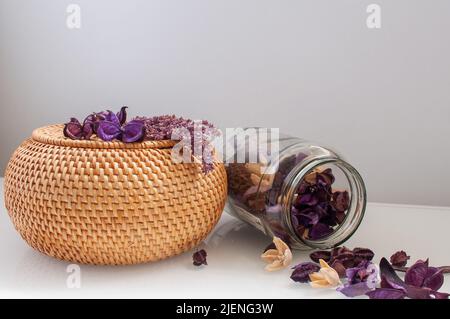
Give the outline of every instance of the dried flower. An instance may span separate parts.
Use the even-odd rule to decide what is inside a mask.
[[[338,273],[323,260],[321,258],[319,261],[321,267],[320,270],[309,275],[310,279],[310,285],[314,288],[324,288],[335,287],[341,284]]]
[[[376,288],[375,290],[367,292],[366,295],[371,299],[404,299],[406,295],[404,291],[390,288]]]
[[[440,289],[444,281],[444,277],[442,273],[438,268],[428,266],[428,259],[425,261],[419,260],[412,266],[406,271],[405,278],[405,283],[417,287],[422,287],[431,289],[436,291]]]
[[[400,279],[391,265],[385,258],[382,258],[380,262],[381,280],[381,288],[378,288],[368,293],[369,298],[376,299],[399,299],[407,297],[414,299],[448,299],[450,295],[449,294],[436,291],[442,286],[443,280],[443,276],[440,270],[434,267],[428,267],[428,260],[424,261],[420,260],[416,262],[413,266],[409,268],[405,277],[405,282]]]
[[[337,191],[333,192],[332,188],[335,178],[330,168],[321,171],[315,170],[305,176],[297,191],[297,197],[291,210],[291,218],[294,228],[299,235],[313,240],[322,238],[330,235],[333,231],[333,227],[343,222],[345,218],[345,213],[348,209],[350,204],[350,198],[347,191]]]
[[[125,106],[116,114],[111,111],[105,111],[97,113],[94,113],[86,117],[82,125],[77,119],[72,118],[69,123],[66,123],[63,130],[65,136],[72,139],[89,139],[94,133],[101,139],[105,141],[110,141],[116,139],[121,140],[126,143],[141,141],[144,137],[145,129],[144,124],[140,121],[132,121],[126,124],[126,106]]]
[[[317,263],[319,259],[323,259],[332,265],[332,267],[336,269],[342,276],[342,266],[346,269],[358,266],[362,261],[370,261],[374,258],[374,254],[371,249],[357,247],[352,250],[348,249],[348,248],[344,246],[342,247],[336,247],[331,250],[326,250],[316,251],[310,254],[310,258]]]
[[[356,267],[347,269],[346,271],[347,283],[343,286],[338,288],[338,292],[339,291],[348,297],[354,297],[364,295],[370,291],[375,289],[377,284],[380,282],[379,275],[379,271],[375,264],[371,262],[364,260]]]
[[[145,128],[145,140],[178,140],[186,143],[190,148],[191,155],[202,161],[202,170],[206,173],[213,169],[213,156],[214,148],[212,144],[213,140],[221,133],[212,124],[205,120],[199,121],[195,121],[172,115],[162,115],[164,116],[144,117],[137,117],[136,120],[143,121]]]
[[[320,271],[320,267],[316,264],[311,262],[305,262],[299,264],[292,268],[294,270],[291,275],[291,279],[296,282],[306,283],[310,280],[309,275],[315,272],[316,272]]]
[[[63,132],[66,137],[73,139],[90,139],[94,133],[103,141],[121,140],[126,143],[139,142],[143,140],[174,140],[183,142],[187,139],[189,141],[187,150],[193,155],[194,159],[202,162],[202,170],[206,173],[213,169],[214,161],[213,152],[214,154],[213,140],[221,134],[214,126],[206,121],[194,121],[187,119],[179,118],[174,115],[167,115],[151,117],[138,117],[127,123],[126,120],[127,116],[126,105],[119,112],[115,113],[109,110],[91,114],[85,118],[82,125],[77,119],[73,118],[65,124]]]
[[[336,270],[340,277],[345,277],[346,273],[346,269],[345,267],[340,261],[336,260],[331,264],[331,267]]]
[[[352,250],[354,257],[354,262],[356,265],[360,263],[362,261],[370,261],[373,259],[374,255],[373,251],[367,248],[366,248],[357,247]]]
[[[318,263],[320,259],[322,259],[327,262],[329,262],[331,258],[331,251],[328,251],[322,250],[320,251],[316,251],[310,254],[310,259],[317,263]]]
[[[406,266],[407,262],[410,258],[403,250],[399,251],[398,251],[395,253],[390,257],[390,261],[393,266],[402,267]]]
[[[291,263],[292,259],[292,254],[290,249],[288,245],[279,238],[274,236],[273,241],[276,249],[269,249],[262,254],[261,258],[269,264],[264,268],[268,271],[275,271],[287,267]]]
[[[93,133],[92,124],[88,121],[85,120],[82,125],[76,118],[71,118],[69,122],[64,125],[63,133],[65,137],[67,137],[71,139],[90,139]]]
[[[207,265],[207,259],[206,261],[207,254],[205,250],[203,249],[201,249],[194,253],[192,257],[193,259],[193,265],[197,266],[206,265]]]

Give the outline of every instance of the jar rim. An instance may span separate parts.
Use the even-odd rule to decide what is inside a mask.
[[[325,157],[321,158],[314,158],[307,161],[298,163],[290,173],[286,179],[286,183],[283,183],[282,193],[284,197],[282,201],[282,213],[284,217],[284,221],[291,233],[292,237],[301,244],[314,249],[326,249],[338,246],[350,238],[356,231],[361,223],[365,213],[367,195],[364,182],[358,171],[351,165],[342,159],[330,157]],[[298,235],[293,226],[291,216],[291,212],[294,195],[304,177],[310,172],[316,168],[327,164],[331,164],[336,166],[343,172],[347,179],[349,184],[351,195],[350,207],[348,209],[343,223],[336,227],[331,234],[315,240],[302,238]]]

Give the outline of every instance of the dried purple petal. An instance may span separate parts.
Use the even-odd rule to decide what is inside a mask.
[[[341,211],[345,211],[349,208],[350,200],[349,194],[347,191],[343,191],[343,192],[338,191],[334,193],[333,194],[333,203],[336,210]]]
[[[164,116],[146,117],[137,117],[136,120],[140,120],[144,122],[145,128],[145,135],[144,140],[180,140],[187,137],[191,142],[191,151],[196,158],[201,157],[202,165],[202,171],[206,173],[212,171],[214,168],[213,159],[214,161],[212,142],[221,133],[212,124],[207,121],[194,121],[174,116],[176,115],[162,115]],[[183,134],[174,135],[176,132]],[[186,137],[184,133],[188,133]]]
[[[407,255],[405,251],[401,250],[402,251],[398,251],[395,253],[390,257],[390,261],[393,266],[402,267],[406,266],[407,262],[410,258],[411,257]]]
[[[319,259],[323,259],[329,263],[337,271],[345,271],[345,269],[351,268],[359,266],[363,267],[367,266],[367,262],[371,261],[374,257],[374,253],[370,249],[358,247],[353,250],[348,249],[348,248],[344,246],[342,247],[335,247],[329,251],[323,250],[314,252],[310,254],[310,258],[317,263]]]
[[[340,255],[344,255],[353,254],[352,250],[344,246],[340,247],[334,247],[331,251],[331,255],[332,257],[336,257]]]
[[[352,251],[348,251],[344,250],[343,251],[333,257],[332,258],[333,261],[337,260],[338,261],[346,268],[350,268],[353,267],[358,264],[355,261],[354,255]]]
[[[203,249],[201,249],[193,254],[192,259],[193,257],[193,265],[197,266],[206,265],[207,265],[207,259],[206,261],[207,254],[205,250]]]
[[[366,295],[371,299],[404,299],[406,296],[405,292],[404,292],[400,290],[388,288],[377,288],[377,289],[367,292]]]
[[[319,263],[319,260],[322,259],[328,263],[331,259],[331,253],[330,251],[320,250],[321,251],[316,251],[310,254],[310,257],[314,262]]]
[[[332,174],[332,170],[329,168],[319,173],[317,173],[316,178],[318,184],[324,186],[330,186],[334,183],[335,179],[334,175]]]
[[[83,138],[87,140],[92,136],[94,132],[93,129],[93,123],[87,120],[86,119],[83,123]]]
[[[122,141],[126,143],[130,143],[140,141],[144,138],[145,131],[145,127],[142,121],[134,120],[128,123],[123,127],[122,131]]]
[[[310,262],[305,262],[300,264],[299,264],[292,268],[293,269],[294,269],[290,278],[294,281],[297,282],[305,283],[309,281],[310,280],[309,275],[309,274],[320,271],[320,266],[314,263]]]
[[[319,215],[313,211],[308,212],[310,213],[304,214],[304,213],[297,215],[299,216],[293,216],[296,217],[298,219],[298,223],[304,226],[314,225],[318,223],[319,221]]]
[[[426,277],[424,280],[422,288],[423,287],[428,288],[435,291],[439,290],[442,286],[444,282],[444,277],[442,271],[434,267],[429,267],[428,270]]]
[[[298,226],[293,228],[300,237],[308,236],[310,240],[316,240],[324,237],[332,233],[335,227],[343,222],[346,216],[346,212],[350,205],[350,197],[348,191],[337,191],[333,192],[332,188],[335,178],[330,167],[321,171],[315,170],[307,174],[300,183],[296,192],[297,196],[294,202],[291,212],[292,223]],[[287,158],[282,163],[287,162],[291,163],[291,158]]]
[[[120,111],[116,114],[117,119],[118,118],[120,126],[121,125],[123,125],[126,121],[127,115],[127,111],[126,113],[127,106],[123,106]]]
[[[121,129],[119,125],[115,123],[107,121],[100,121],[97,130],[97,134],[99,138],[100,138],[104,141],[110,141],[119,138],[121,134]]]
[[[66,123],[63,130],[64,136],[65,136],[72,139],[81,139],[83,135],[83,128],[80,122],[75,118],[71,118],[69,123]]]
[[[380,267],[382,278],[384,278],[381,284],[385,286],[388,285],[399,290],[404,292],[407,297],[414,299],[431,299],[440,293],[428,287],[424,287],[423,285],[425,278],[429,278],[429,276],[435,274],[436,270],[439,272],[438,268],[428,267],[428,260],[424,261],[420,260],[416,262],[413,266],[408,269],[409,273],[405,274],[405,282],[402,281],[395,272],[395,271],[387,260],[384,257],[380,262]],[[433,281],[429,283],[435,288],[439,289],[441,285],[440,280]],[[435,268],[430,273],[428,268]],[[444,295],[440,295],[437,297],[444,297]]]
[[[356,264],[359,264],[362,260],[370,261],[373,259],[374,255],[373,251],[367,248],[364,248],[358,247],[353,249],[353,253],[355,258],[354,260]]]
[[[121,125],[120,121],[117,115],[113,112],[109,110],[104,114],[104,121],[113,123],[120,127]]]
[[[330,266],[338,273],[340,277],[345,277],[346,275],[346,267],[340,261],[336,260]]]
[[[345,271],[347,279],[347,283],[342,287],[337,290],[349,297],[354,297],[358,296],[363,295],[376,288],[379,281],[378,276],[378,269],[372,262],[364,260],[356,267],[350,268]]]
[[[406,285],[400,278],[385,257],[380,260],[380,269],[381,277],[391,285],[393,285],[396,287],[402,287],[406,288]]]
[[[428,258],[426,261],[420,260],[419,260],[412,266],[408,269],[405,275],[405,283],[416,287],[422,287],[428,272]]]
[[[436,290],[440,289],[444,281],[444,277],[441,271],[437,268],[433,267],[429,267],[428,260],[425,261],[419,260],[406,271],[405,278],[405,282],[406,284],[421,288],[421,287],[428,288],[432,290]]]
[[[434,291],[430,293],[433,298],[436,299],[448,299],[450,298],[450,294],[442,292],[440,292]]]
[[[388,288],[400,290],[406,292],[406,286],[402,284],[401,285],[398,283],[390,279],[386,279],[386,277],[387,276],[383,275],[381,277],[380,287],[383,288]]]
[[[355,284],[349,285],[347,285],[343,287],[338,288],[338,291],[342,293],[346,296],[349,297],[354,297],[364,295],[371,291],[366,282],[360,282]]]
[[[319,239],[325,237],[329,235],[333,232],[333,229],[329,226],[325,224],[321,223],[316,223],[311,229],[309,233],[309,237],[313,240]]]
[[[303,194],[302,196],[301,194],[297,200],[297,201],[296,205],[300,205],[313,206],[317,204],[319,202],[317,197],[313,194]]]

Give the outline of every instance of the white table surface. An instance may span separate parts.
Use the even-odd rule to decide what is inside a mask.
[[[218,225],[204,243],[208,254],[208,267],[196,267],[192,265],[192,251],[160,262],[129,266],[91,266],[81,265],[81,288],[68,288],[66,282],[68,274],[66,270],[69,264],[46,256],[30,248],[15,231],[4,207],[3,194],[3,179],[0,179],[1,202],[0,209],[0,298],[34,297],[45,298],[254,298],[346,298],[335,290],[311,289],[308,284],[295,283],[290,278],[291,269],[285,269],[278,272],[270,273],[264,270],[265,264],[258,258],[264,248],[271,240],[244,223],[224,213]],[[374,260],[378,262],[382,256],[388,257],[397,250],[404,249],[411,255],[411,260],[429,257],[432,265],[450,265],[450,251],[448,244],[450,237],[450,208],[369,203],[363,223],[358,231],[345,245],[351,248],[358,246],[373,249],[376,255]],[[309,260],[308,254],[294,251],[294,264]],[[446,281],[441,291],[450,292],[450,276],[446,274]]]

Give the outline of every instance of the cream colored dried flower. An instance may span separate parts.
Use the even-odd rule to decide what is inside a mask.
[[[310,279],[310,285],[314,288],[323,288],[336,287],[342,284],[341,283],[338,273],[323,260],[321,259],[319,260],[321,268],[319,272],[315,272],[309,275]]]
[[[276,248],[274,249],[270,249],[265,252],[260,257],[269,264],[264,268],[268,271],[274,271],[279,270],[288,266],[292,261],[292,254],[290,249],[287,244],[283,242],[280,238],[274,236],[273,241]]]

